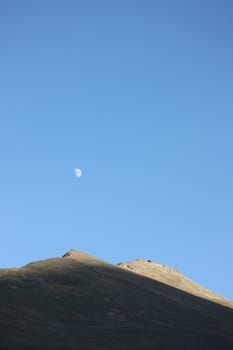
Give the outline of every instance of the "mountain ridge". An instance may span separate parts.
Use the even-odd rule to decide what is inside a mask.
[[[189,292],[194,295],[199,296],[212,301],[218,302],[229,307],[233,308],[233,301],[205,287],[189,278],[182,272],[177,269],[161,263],[155,262],[149,259],[139,258],[132,261],[123,261],[116,264],[113,264],[89,254],[75,249],[71,249],[60,257],[45,259],[34,261],[18,268],[11,268],[5,270],[14,270],[25,269],[34,265],[42,264],[46,261],[52,261],[52,259],[56,259],[67,258],[74,259],[87,262],[98,263],[106,264],[126,269],[131,272],[139,274],[159,281],[179,289]],[[185,280],[186,283],[172,283],[171,278],[174,277]],[[192,285],[192,289],[188,284]],[[0,267],[0,271],[2,270]]]

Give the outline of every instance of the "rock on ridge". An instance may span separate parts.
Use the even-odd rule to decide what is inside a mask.
[[[68,257],[72,255],[75,255],[81,253],[79,251],[74,249],[71,249],[63,255],[62,258]]]

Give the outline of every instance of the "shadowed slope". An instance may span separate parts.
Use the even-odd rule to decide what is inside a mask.
[[[216,303],[211,302],[150,278],[132,272],[105,262],[84,253],[71,251],[62,258],[50,259],[29,264],[19,269],[0,269],[0,347],[7,350],[30,349],[78,349],[82,350],[101,349],[205,349],[233,349],[233,310]]]

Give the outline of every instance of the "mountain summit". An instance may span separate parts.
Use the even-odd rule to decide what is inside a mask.
[[[202,287],[189,279],[175,269],[147,260],[141,259],[131,262],[122,262],[116,266],[85,253],[75,250],[71,250],[59,258],[54,258],[33,262],[17,269],[0,269],[0,349],[5,350],[73,349],[88,350],[102,349],[109,350],[118,350],[190,349],[233,350],[233,303],[226,299]]]

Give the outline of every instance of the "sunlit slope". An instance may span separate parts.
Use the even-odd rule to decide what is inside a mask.
[[[196,283],[177,270],[173,268],[169,267],[165,265],[153,262],[150,260],[138,259],[131,262],[122,262],[117,265],[122,268],[126,269],[130,271],[166,284],[170,286],[174,287],[187,292],[194,295],[204,298],[217,303],[233,308],[233,302],[227,299],[222,296],[207,289]]]

